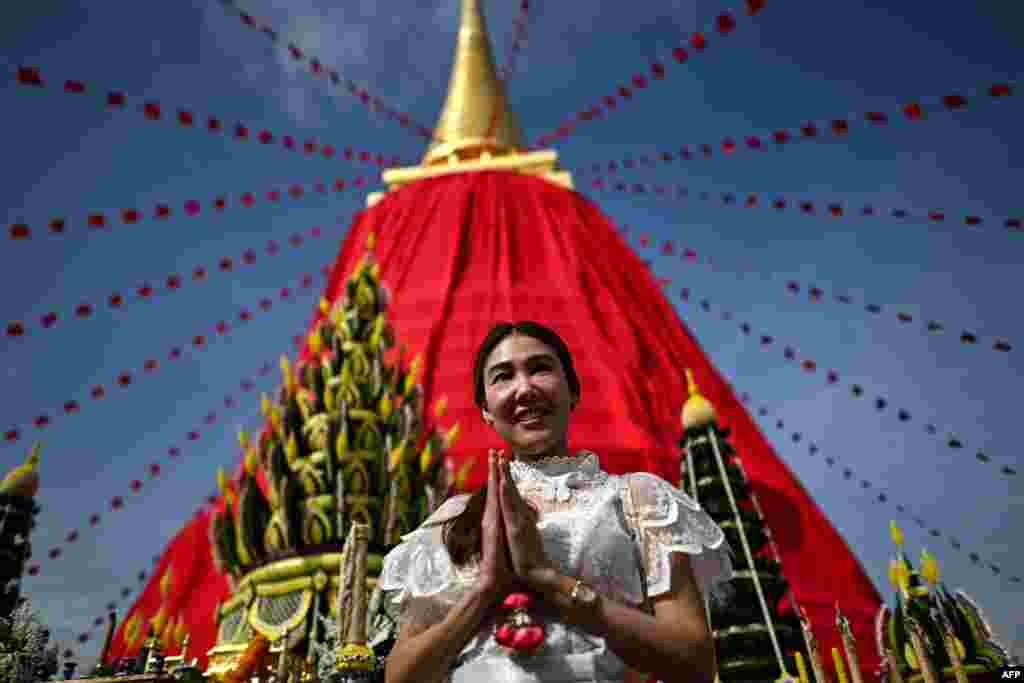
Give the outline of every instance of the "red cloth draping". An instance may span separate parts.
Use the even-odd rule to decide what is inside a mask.
[[[228,596],[227,578],[215,573],[208,536],[210,513],[204,509],[190,519],[163,551],[146,586],[119,624],[107,658],[108,662],[137,653],[146,638],[152,620],[162,609],[165,620],[183,621],[191,639],[188,658],[198,657],[202,667],[206,662],[206,653],[216,641],[216,628],[214,612],[219,602]],[[138,624],[131,642],[126,642],[128,627],[134,621]],[[176,645],[166,654],[177,653],[179,649]]]
[[[386,195],[377,205],[358,214],[338,254],[325,296],[331,302],[342,292],[345,279],[364,252],[369,232],[375,232],[382,280],[393,296],[389,312],[400,342],[424,356],[424,388],[429,405],[443,395],[449,400],[445,423],[460,422],[463,434],[450,453],[455,467],[502,444],[483,423],[473,402],[471,372],[475,348],[495,321],[533,319],[557,329],[572,350],[582,385],[582,399],[572,417],[569,447],[595,450],[609,472],[651,471],[677,483],[679,475],[680,410],[687,396],[684,369],[691,368],[704,395],[717,406],[721,425],[727,426],[778,542],[784,573],[815,626],[825,665],[830,668],[830,648],[839,645],[834,626],[834,605],[838,600],[853,626],[864,671],[870,676],[879,662],[873,646],[873,618],[882,600],[849,548],[787,466],[776,455],[739,401],[680,320],[651,275],[598,208],[583,196],[534,177],[504,172],[480,172],[425,179]],[[210,606],[223,591],[224,582],[209,569],[186,589]],[[204,651],[213,645],[212,609],[192,611],[205,625],[190,622],[194,644]],[[469,475],[470,486],[481,484],[485,468],[478,466]],[[209,555],[204,533],[200,535],[203,554]]]

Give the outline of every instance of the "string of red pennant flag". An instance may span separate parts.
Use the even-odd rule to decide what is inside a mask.
[[[579,175],[613,173],[642,167],[653,168],[659,163],[669,163],[728,157],[744,149],[753,151],[764,150],[771,146],[784,147],[799,141],[823,140],[847,137],[853,131],[882,127],[899,120],[914,122],[924,121],[932,114],[965,110],[971,101],[978,101],[1002,99],[1016,94],[1017,85],[1013,83],[996,83],[962,94],[951,94],[940,98],[913,100],[902,105],[899,110],[889,113],[874,111],[821,121],[806,121],[797,127],[777,129],[769,133],[724,136],[716,143],[684,145],[674,150],[663,149],[627,156],[617,161],[596,162],[573,170]]]
[[[117,213],[93,212],[86,215],[84,223],[92,232],[106,232],[112,229],[114,225],[133,225],[145,220],[148,215],[157,221],[169,219],[177,210],[167,203],[159,203],[148,212],[135,208],[126,208]],[[323,195],[331,191],[338,193],[343,192],[348,184],[355,188],[363,188],[367,182],[360,176],[349,182],[340,177],[330,181],[322,181],[306,184],[291,184],[285,190],[275,189],[267,190],[263,195],[266,201],[272,204],[280,203],[283,199],[300,200],[312,192]],[[26,223],[15,223],[9,227],[9,237],[13,240],[25,240],[33,235],[32,228]],[[48,229],[51,234],[62,235],[69,234],[68,219],[56,216],[48,221]],[[192,217],[200,215],[203,211],[204,202],[196,199],[183,201],[182,212],[187,216]],[[221,194],[209,202],[209,208],[213,209],[215,214],[219,214],[226,210],[229,205],[227,196]],[[241,207],[252,208],[258,200],[259,193],[245,192],[238,196],[238,203]]]
[[[202,425],[187,432],[186,438],[190,443],[199,442],[208,427],[213,427],[218,421],[218,407],[214,406],[204,417]],[[78,529],[69,529],[64,536],[64,543],[51,547],[47,554],[48,560],[55,561],[63,556],[65,547],[80,540],[82,535]],[[240,391],[248,393],[254,391],[258,378],[270,375],[273,367],[272,362],[264,362],[253,376],[243,378],[239,383]],[[163,468],[159,462],[152,462],[145,468],[149,478],[155,480],[162,474]],[[111,511],[120,511],[127,502],[126,496],[114,495],[109,502]],[[129,481],[130,494],[140,495],[144,487],[144,477]],[[165,453],[171,462],[178,461],[183,454],[179,446],[171,445]],[[223,397],[222,405],[224,409],[233,409],[240,403],[234,395],[228,394]],[[89,526],[94,528],[98,526],[103,519],[100,513],[92,513],[88,519]],[[41,565],[33,562],[26,571],[31,576],[37,576],[41,571]]]
[[[817,303],[827,300],[825,290],[815,285],[809,285],[793,280],[787,280],[784,284],[785,291],[798,296],[806,292],[808,302]],[[719,262],[709,256],[700,259],[696,250],[686,247],[679,247],[678,252],[681,260],[690,263],[702,263],[714,269]],[[641,247],[657,248],[664,255],[674,255],[678,249],[672,240],[664,240],[659,248],[648,235],[640,234],[639,243]],[[978,346],[981,342],[981,337],[976,333],[962,328],[959,337],[962,346]],[[938,320],[929,319],[921,327],[926,333],[939,334],[947,331],[947,326]],[[990,349],[1006,353],[1012,350],[1011,344],[1005,337],[992,337]],[[905,310],[896,310],[891,317],[905,326],[915,322],[915,315]],[[857,303],[854,296],[839,292],[832,297],[835,302],[851,306]],[[881,304],[865,303],[863,307],[866,312],[878,316],[887,311]],[[752,271],[752,267],[737,268],[735,272]],[[624,231],[628,231],[628,226],[624,226]]]
[[[692,55],[703,53],[707,49],[709,41],[706,32],[695,32],[690,35],[685,45],[678,46],[672,50],[671,56],[652,62],[649,68],[650,73],[636,72],[627,85],[620,85],[614,93],[603,96],[598,102],[579,112],[565,121],[557,128],[538,137],[533,146],[546,146],[554,142],[563,140],[573,133],[579,124],[599,118],[616,109],[618,105],[632,99],[637,91],[646,89],[652,80],[657,81],[663,80],[666,75],[666,65],[673,61],[679,64],[686,63]],[[716,16],[713,32],[723,37],[733,32],[737,25],[736,15],[729,11]],[[745,0],[745,15],[754,18],[764,7],[767,0]]]
[[[816,374],[819,368],[818,362],[810,357],[800,358],[795,346],[782,344],[776,337],[770,334],[756,332],[748,322],[740,322],[739,327],[743,337],[757,339],[762,349],[769,350],[782,346],[782,353],[785,359],[808,374]],[[958,451],[967,448],[954,431],[949,431],[944,438],[945,445],[951,450]],[[836,369],[830,369],[825,374],[826,385],[835,386],[840,385],[840,374]],[[889,398],[879,396],[873,401],[877,412],[881,413],[891,409]],[[901,423],[908,423],[913,419],[910,411],[900,407],[896,412],[898,419]],[[862,385],[854,383],[848,386],[853,397],[865,397],[866,391]],[[682,288],[679,292],[679,298],[688,304],[694,298],[690,288]],[[1017,470],[1009,465],[1002,465],[998,471],[1003,475],[1008,477],[1017,475]],[[697,302],[699,309],[711,314],[713,305],[708,299],[702,299]],[[925,433],[933,436],[939,435],[939,428],[933,423],[924,423]],[[975,457],[978,461],[984,463],[991,463],[992,459],[986,452],[978,450]],[[733,321],[735,316],[726,309],[722,309],[721,318],[725,321]]]
[[[781,345],[784,358],[808,374],[816,374],[819,368],[818,361],[808,357],[800,359],[794,346],[781,344],[774,335],[755,331],[750,323],[741,320],[738,326],[744,338],[757,338],[761,348],[767,350],[776,348]],[[944,442],[950,450],[963,450],[965,445],[953,431],[949,431]],[[825,374],[826,383],[831,387],[840,384],[840,374],[836,369],[830,369]],[[890,400],[883,396],[877,396],[874,403],[876,409],[880,414],[890,408]],[[685,287],[679,290],[678,295],[681,301],[688,303],[694,300],[692,289]],[[900,422],[907,423],[913,420],[910,410],[900,408],[895,411]],[[849,386],[852,395],[857,398],[865,396],[866,391],[862,385],[854,383]],[[697,303],[700,310],[707,313],[712,313],[713,303],[707,299],[700,299]],[[1002,475],[1010,477],[1017,475],[1017,470],[1009,465],[1002,465],[999,470]],[[986,452],[978,450],[974,456],[981,463],[992,463],[992,458]],[[926,433],[932,436],[938,435],[940,429],[933,423],[925,423],[924,428]],[[723,307],[720,314],[723,321],[732,322],[735,318],[734,314]],[[649,239],[642,236],[639,246],[644,247],[650,244]],[[668,278],[661,278],[660,282],[669,282]]]
[[[500,77],[507,82],[515,71],[516,61],[521,51],[527,42],[529,14],[530,7],[529,0],[520,0],[519,11],[513,23],[513,40],[505,63],[500,72]]]
[[[32,423],[37,430],[42,430],[51,425],[56,415],[70,416],[78,414],[83,406],[80,401],[72,399],[65,402],[60,412],[52,416],[48,413],[39,414]],[[194,335],[189,344],[173,347],[167,354],[168,361],[180,359],[186,348],[203,349],[208,347],[209,337],[205,334]],[[273,298],[264,297],[259,300],[255,309],[243,308],[237,313],[238,321],[243,323],[251,320],[255,312],[269,312],[273,305]],[[132,385],[139,374],[128,371],[122,371],[115,380],[117,387],[126,388]],[[15,425],[4,433],[4,442],[10,444],[20,440],[24,429]],[[103,399],[107,394],[107,389],[103,384],[93,386],[89,393],[90,398],[95,401]],[[227,320],[221,320],[214,325],[214,330],[217,336],[225,336],[231,332],[231,326]],[[149,358],[143,364],[143,374],[151,374],[161,367],[158,358]],[[290,287],[283,287],[278,290],[278,298],[283,301],[298,301]],[[314,283],[314,275],[307,273],[300,278],[299,286],[303,289],[311,289]],[[326,265],[319,271],[325,279],[329,276],[330,266]]]
[[[78,644],[83,645],[90,640],[96,629],[106,624],[108,620],[108,614],[116,611],[123,601],[128,599],[134,592],[133,588],[125,586],[120,589],[119,596],[106,603],[105,608],[105,613],[94,618],[90,626],[79,632],[76,638]],[[148,572],[144,569],[138,572],[135,576],[139,584],[144,584],[148,576]],[[64,659],[75,658],[75,653],[69,649],[64,651]],[[152,562],[154,566],[159,563],[160,557],[155,555]],[[198,514],[198,509],[192,517]]]
[[[962,552],[963,548],[959,539],[932,526],[921,516],[912,514],[905,505],[894,500],[890,494],[883,491],[882,487],[865,478],[858,478],[850,466],[842,466],[841,471],[844,479],[851,482],[857,480],[861,490],[865,492],[876,490],[880,492],[873,499],[878,503],[892,505],[898,513],[912,519],[917,526],[928,533],[932,537],[938,539],[945,538],[949,540],[951,549]],[[968,556],[973,565],[986,567],[996,576],[1001,576],[1011,583],[1019,584],[1023,581],[1019,575],[1006,575],[1000,566],[991,562],[985,562],[978,553],[970,552]],[[834,456],[825,456],[824,461],[830,469],[842,464]],[[812,458],[820,454],[820,447],[811,441],[807,451]],[[793,431],[791,435],[792,442],[797,445],[804,440],[801,432]],[[740,401],[749,407],[753,401],[749,393],[740,393]],[[765,418],[771,413],[768,408],[762,405],[757,410],[758,417]],[[775,426],[778,430],[785,430],[785,422],[781,419],[776,419]]]
[[[433,130],[413,120],[409,115],[390,106],[378,97],[370,94],[367,90],[351,80],[343,77],[335,68],[326,66],[317,58],[309,55],[306,50],[293,43],[287,43],[288,54],[294,61],[302,63],[307,67],[306,71],[310,76],[328,79],[332,86],[343,86],[344,91],[355,97],[372,112],[381,114],[389,120],[397,121],[401,127],[424,139],[433,139]],[[277,47],[285,43],[279,32],[267,23],[257,19],[233,0],[219,0],[226,11],[237,16],[245,27],[256,31],[268,39]]]
[[[277,143],[285,150],[304,154],[310,157],[317,154],[328,160],[339,158],[375,165],[381,168],[400,165],[402,161],[398,156],[355,150],[350,146],[338,146],[311,138],[302,139],[290,134],[277,134],[266,128],[258,128],[246,123],[228,124],[224,118],[211,115],[202,115],[189,108],[169,108],[158,100],[130,95],[122,90],[97,88],[81,80],[59,79],[52,82],[61,92],[86,98],[95,93],[97,104],[108,111],[129,111],[129,102],[138,102],[139,106],[130,108],[142,115],[146,121],[174,121],[183,129],[202,130],[238,142],[256,141],[267,146]],[[29,89],[44,89],[51,80],[43,76],[40,67],[19,66],[15,68],[14,82]]]
[[[720,202],[724,206],[748,208],[769,208],[780,212],[788,210],[807,216],[826,216],[836,218],[851,217],[868,218],[885,216],[905,222],[934,224],[961,221],[965,226],[974,227],[987,222],[1001,221],[1006,230],[1017,233],[1024,233],[1024,218],[1017,216],[994,219],[971,214],[955,214],[942,210],[932,210],[922,213],[903,208],[882,208],[872,204],[866,204],[858,208],[839,201],[804,199],[798,200],[778,195],[769,198],[757,193],[694,191],[683,185],[633,183],[596,178],[590,182],[593,189],[608,190],[637,195],[646,195],[683,201],[694,198],[707,202]]]
[[[191,282],[207,281],[210,274],[218,271],[224,273],[233,272],[236,263],[252,266],[256,261],[259,252],[254,248],[245,249],[238,260],[226,256],[219,259],[215,268],[196,266],[191,273]],[[149,300],[161,290],[171,292],[179,290],[189,279],[175,272],[162,280],[148,279],[134,289],[136,300]],[[99,303],[83,302],[74,307],[73,318],[84,319],[89,318],[104,305]],[[8,337],[21,338],[30,332],[25,321],[10,321],[5,329]],[[122,308],[129,300],[119,291],[115,291],[105,298],[106,306],[113,310]],[[56,311],[49,311],[39,318],[39,327],[43,329],[52,329],[56,327],[61,318]],[[305,244],[305,236],[300,232],[295,232],[288,237],[286,244],[296,248]],[[269,240],[263,249],[267,255],[273,256],[281,253],[281,244],[275,240]],[[321,227],[314,227],[307,232],[310,238],[319,238],[322,234]]]

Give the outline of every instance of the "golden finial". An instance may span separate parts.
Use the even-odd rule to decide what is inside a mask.
[[[718,420],[714,406],[705,398],[700,393],[691,370],[687,368],[685,372],[688,390],[688,398],[684,405],[682,412],[682,424],[684,430],[707,427]]]
[[[521,131],[514,115],[509,108],[505,83],[498,77],[489,37],[479,0],[462,0],[460,25],[446,100],[434,132],[434,137],[423,158],[423,166],[445,163],[452,155],[459,159],[475,159],[485,154],[499,155],[517,151],[523,148]]]
[[[371,231],[368,235],[366,245],[368,250],[372,250],[375,248],[376,236],[375,232]]]
[[[40,460],[42,444],[36,441],[32,446],[29,454],[24,462],[10,470],[0,481],[0,494],[10,495],[22,498],[31,499],[38,493],[40,478],[37,470]]]
[[[326,316],[329,312],[330,308],[330,304],[326,297],[321,297],[319,301],[319,310],[322,314]]]
[[[903,533],[894,520],[890,520],[890,536],[893,542],[898,548],[902,549],[903,541]]]
[[[921,574],[933,587],[939,582],[940,572],[937,560],[927,549],[922,549],[921,554]]]

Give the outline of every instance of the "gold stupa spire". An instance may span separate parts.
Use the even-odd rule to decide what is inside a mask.
[[[515,116],[509,107],[505,83],[498,77],[490,39],[479,0],[461,0],[461,18],[446,100],[433,134],[433,139],[423,158],[423,165],[445,163],[453,154],[458,160],[475,159],[487,154],[496,156],[519,150],[523,147],[522,134]]]
[[[461,0],[461,16],[447,96],[430,143],[419,166],[386,169],[381,176],[390,191],[421,179],[456,173],[483,171],[506,171],[535,176],[567,189],[574,188],[571,173],[558,168],[558,154],[553,150],[526,151],[521,130],[509,104],[505,82],[498,76],[490,40],[481,6],[483,0]],[[368,194],[367,203],[371,207],[387,193],[377,192]]]

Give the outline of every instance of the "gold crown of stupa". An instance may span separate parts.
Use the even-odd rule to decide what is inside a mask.
[[[392,191],[412,181],[454,173],[488,170],[502,170],[537,176],[568,189],[574,188],[571,174],[558,168],[557,153],[553,150],[528,151],[516,117],[509,104],[507,82],[499,78],[480,0],[462,0],[460,21],[447,95],[430,143],[419,166],[386,170],[381,177]],[[371,193],[366,200],[371,207],[386,193]]]

